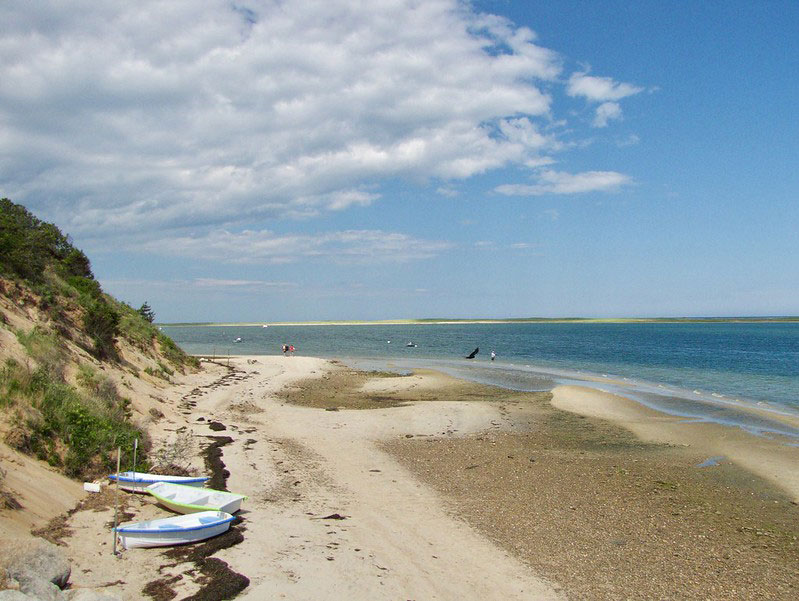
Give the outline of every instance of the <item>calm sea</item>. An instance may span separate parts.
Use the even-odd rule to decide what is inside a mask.
[[[528,323],[300,326],[164,326],[164,331],[189,353],[209,356],[233,354],[279,355],[282,343],[293,344],[298,354],[339,359],[357,368],[406,371],[418,367],[433,367],[463,378],[519,390],[546,390],[559,383],[582,383],[621,394],[668,413],[740,426],[759,433],[775,432],[799,439],[799,431],[764,418],[759,420],[741,409],[756,408],[799,416],[799,323]],[[463,358],[479,346],[479,352],[473,360]],[[490,361],[491,350],[496,352],[496,361]]]

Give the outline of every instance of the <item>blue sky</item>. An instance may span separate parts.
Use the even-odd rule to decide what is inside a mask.
[[[438,317],[779,315],[799,314],[799,211],[797,207],[799,140],[799,2],[561,2],[427,0],[210,2],[186,0],[99,5],[92,2],[3,3],[0,10],[0,193],[62,227],[87,254],[104,289],[135,306],[148,300],[162,321],[264,321]]]

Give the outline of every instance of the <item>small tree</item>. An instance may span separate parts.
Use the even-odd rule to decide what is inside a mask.
[[[145,301],[142,306],[138,309],[138,313],[143,317],[149,322],[152,323],[155,318],[155,314],[149,304]]]

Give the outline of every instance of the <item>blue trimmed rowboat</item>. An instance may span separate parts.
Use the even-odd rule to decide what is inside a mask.
[[[165,475],[137,472],[128,471],[119,473],[119,488],[133,492],[146,492],[146,487],[157,482],[166,482],[197,487],[202,487],[209,478],[207,477],[192,477]],[[113,482],[117,480],[117,474],[112,474],[107,477]]]
[[[127,523],[116,527],[115,532],[121,544],[125,549],[147,547],[170,546],[197,542],[223,533],[229,529],[231,522],[236,518],[228,513],[219,511],[207,511],[139,522]]]

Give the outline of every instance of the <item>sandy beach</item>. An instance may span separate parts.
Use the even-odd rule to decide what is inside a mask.
[[[112,555],[113,491],[107,490],[62,520],[64,549],[73,561],[72,588],[103,587],[127,599],[221,599],[240,591],[238,599],[319,599],[795,599],[799,590],[799,449],[776,440],[756,439],[741,431],[704,424],[682,424],[623,399],[582,387],[561,387],[550,393],[518,393],[461,381],[424,369],[409,376],[356,372],[336,363],[314,358],[255,356],[234,358],[229,366],[205,363],[201,373],[183,377],[157,405],[165,417],[150,426],[154,441],[166,442],[191,433],[194,467],[203,473],[215,469],[216,484],[249,496],[232,531],[214,542],[175,550],[139,549]],[[123,495],[126,521],[168,515],[149,496]],[[214,469],[208,446],[218,447],[219,462]]]

